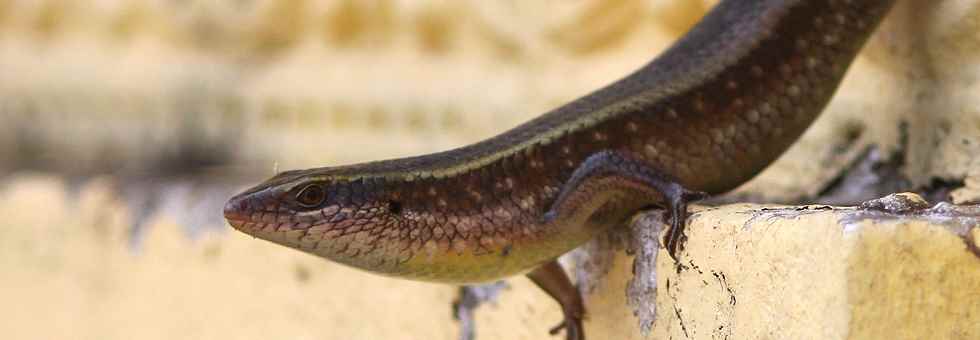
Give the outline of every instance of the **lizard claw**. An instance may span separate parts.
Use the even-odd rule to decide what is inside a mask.
[[[584,340],[584,333],[581,318],[566,315],[564,320],[559,324],[553,327],[549,331],[550,336],[558,334],[561,330],[565,330],[566,334],[566,340]]]
[[[557,325],[553,327],[548,331],[550,335],[555,335],[557,334],[562,330],[566,328],[567,322],[563,320],[562,322]]]
[[[693,191],[680,187],[667,199],[668,205],[667,224],[671,225],[666,240],[665,247],[671,257],[675,262],[679,262],[677,257],[678,251],[683,249],[682,241],[683,231],[686,225],[687,211],[687,204],[696,201],[709,197],[707,193],[699,191]]]

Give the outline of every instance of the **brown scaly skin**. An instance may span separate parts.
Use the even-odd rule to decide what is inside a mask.
[[[454,283],[484,282],[531,271],[529,277],[561,303],[566,317],[567,339],[584,340],[581,319],[584,313],[580,298],[554,259],[649,205],[670,208],[672,226],[666,247],[673,257],[684,225],[686,203],[704,192],[713,194],[727,191],[751,179],[790,146],[822,111],[857,52],[894,1],[878,0],[724,0],[671,48],[632,75],[493,138],[457,149],[423,156],[352,165],[285,172],[229,200],[224,212],[231,225],[242,232],[372,272],[410,279]]]

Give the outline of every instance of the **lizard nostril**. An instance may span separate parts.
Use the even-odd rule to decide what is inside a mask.
[[[247,200],[241,197],[234,197],[225,204],[224,210],[224,216],[227,220],[233,224],[238,221],[243,221],[247,219],[247,212],[249,206]]]

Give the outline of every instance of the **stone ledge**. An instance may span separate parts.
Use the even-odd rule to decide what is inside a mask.
[[[923,339],[975,339],[980,337],[980,208],[945,205],[919,210],[909,206],[868,209],[819,206],[771,206],[736,204],[702,210],[692,216],[685,251],[680,255],[680,268],[661,250],[656,259],[656,318],[649,336],[643,337],[637,324],[641,321],[650,322],[650,313],[639,313],[641,320],[608,310],[622,305],[624,286],[636,270],[638,280],[651,277],[640,258],[648,258],[640,248],[634,269],[629,266],[630,257],[619,253],[610,263],[610,272],[586,298],[591,316],[586,326],[591,339],[689,338],[696,339]],[[633,225],[634,231],[659,227],[657,219],[641,219]],[[633,299],[636,309],[651,311],[649,300]],[[634,298],[641,292],[631,289]]]

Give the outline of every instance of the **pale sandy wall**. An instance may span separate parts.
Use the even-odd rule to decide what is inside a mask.
[[[698,2],[642,1],[589,1],[558,3],[355,0],[320,1],[306,0],[264,1],[0,1],[0,66],[4,81],[0,82],[0,98],[8,115],[23,115],[45,122],[40,134],[73,136],[76,145],[58,145],[49,137],[44,142],[76,149],[76,157],[88,160],[103,140],[86,132],[92,121],[111,125],[107,135],[125,145],[147,134],[164,143],[175,138],[173,131],[185,114],[207,116],[196,121],[211,136],[233,128],[245,160],[279,161],[284,167],[359,160],[443,149],[491,135],[622,76],[660,50],[704,10]],[[350,139],[362,140],[359,131],[367,131],[369,136],[408,135],[395,141],[382,139],[355,145],[368,150],[362,155],[347,153],[337,145],[350,146]],[[127,155],[139,150],[123,149]]]

